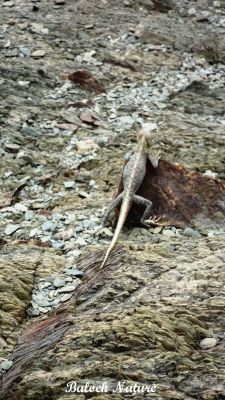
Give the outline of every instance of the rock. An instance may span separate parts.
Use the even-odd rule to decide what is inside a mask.
[[[5,234],[8,236],[12,234],[20,228],[22,226],[19,224],[8,224],[5,229]]]
[[[193,237],[199,238],[202,237],[200,233],[198,231],[191,229],[193,228],[188,227],[184,229],[183,234],[184,236]]]
[[[59,293],[65,293],[73,291],[77,288],[76,287],[75,285],[69,285],[64,287],[60,289],[59,288]]]
[[[161,232],[163,229],[163,227],[158,226],[155,228],[154,229],[153,233],[156,234],[162,233]]]
[[[52,306],[56,306],[60,303],[61,299],[60,298],[56,298],[51,302]]]
[[[88,198],[90,196],[87,192],[83,191],[79,191],[78,193],[80,197],[84,198]]]
[[[51,238],[52,247],[59,250],[60,248],[61,250],[64,246],[64,242],[62,241],[56,240],[52,240]]]
[[[33,317],[36,317],[40,315],[40,311],[37,309],[32,309],[34,310],[29,310],[29,315]]]
[[[30,52],[29,48],[25,47],[19,47],[20,52],[25,56],[30,56],[31,52]]]
[[[11,368],[13,364],[13,361],[10,360],[6,360],[4,361],[0,364],[0,368],[4,369],[2,370],[7,370]]]
[[[73,282],[73,278],[69,276],[69,277],[66,278],[65,281],[70,283]]]
[[[32,220],[34,216],[34,212],[31,210],[27,210],[25,213],[24,218],[27,222],[28,221]]]
[[[98,144],[94,141],[90,139],[86,139],[88,140],[81,140],[76,143],[76,146],[79,153],[85,153],[91,151],[91,150],[95,150],[99,149],[99,148]]]
[[[45,231],[53,231],[56,227],[57,225],[54,223],[50,221],[48,221],[42,224],[42,230]]]
[[[134,120],[131,116],[127,115],[128,116],[122,116],[119,118],[119,122],[122,126],[122,127],[126,128],[124,127],[128,128],[133,126],[131,125],[133,125],[135,121]]]
[[[33,127],[24,126],[23,128],[22,126],[22,132],[30,136],[36,137],[40,135],[39,134]]]
[[[30,237],[34,237],[39,231],[39,229],[38,228],[34,228],[30,231],[29,236]]]
[[[4,149],[0,148],[0,157],[2,157],[5,153]]]
[[[65,4],[65,0],[54,0],[54,4],[59,5],[64,5]]]
[[[188,15],[192,16],[196,15],[196,9],[193,7],[188,10]]]
[[[40,239],[42,243],[45,243],[50,242],[52,234],[51,233],[45,236],[42,236]]]
[[[212,177],[215,179],[217,177],[217,173],[210,170],[206,170],[204,173],[204,175]]]
[[[43,50],[37,50],[33,52],[32,51],[31,56],[34,58],[43,58],[45,56],[46,52]]]
[[[76,276],[82,277],[83,276],[83,272],[77,269],[73,269],[65,268],[64,271],[67,275]]]
[[[7,347],[7,345],[6,341],[2,338],[0,336],[0,349],[2,349],[6,347]]]
[[[69,259],[70,258],[76,258],[80,256],[81,254],[81,250],[76,249],[74,250],[68,251],[67,255]]]
[[[52,219],[54,220],[58,220],[56,221],[64,219],[64,215],[59,213],[55,213],[52,215]]]
[[[38,286],[38,290],[43,290],[41,289],[47,288],[52,285],[51,284],[50,282],[42,282],[37,285]]]
[[[78,225],[77,225],[74,230],[75,234],[77,233],[81,233],[84,229],[82,224]],[[74,235],[75,237],[77,236],[75,235]]]
[[[28,87],[30,85],[30,81],[18,81],[18,84],[23,87]]]
[[[87,244],[87,242],[81,237],[80,237],[76,240],[76,244],[79,246],[86,246]]]
[[[217,344],[217,339],[215,338],[206,338],[202,340],[201,339],[200,346],[203,349],[207,349],[215,347]]]
[[[73,228],[69,228],[69,229],[62,232],[60,234],[61,239],[66,241],[67,240],[71,239],[73,236]]]
[[[66,243],[64,245],[64,250],[66,251],[73,250],[76,246],[76,242],[75,238],[71,238],[70,240],[66,241]]]
[[[68,300],[72,297],[73,294],[72,293],[68,293],[64,295],[60,298],[61,303],[62,302],[64,302]]]
[[[2,7],[12,7],[16,4],[12,1],[4,1],[2,5],[4,6]]]
[[[48,34],[49,31],[48,28],[44,28],[43,24],[41,23],[33,22],[35,23],[31,23],[31,27],[30,28],[31,32],[42,34]]]
[[[26,206],[24,204],[20,203],[16,203],[14,206],[14,209],[21,212],[27,212],[28,210]]]
[[[14,153],[14,152],[18,152],[20,148],[20,146],[14,143],[5,143],[5,147],[4,145],[5,149],[6,149]]]
[[[80,115],[81,122],[82,121],[86,123],[89,123],[90,124],[94,122],[95,120],[92,115],[89,111],[83,111]]]
[[[39,310],[40,312],[45,314],[49,312],[49,308],[40,307]]]
[[[65,282],[64,280],[59,278],[55,278],[53,282],[53,285],[57,288],[59,288],[65,286]]]
[[[64,185],[66,189],[70,189],[74,187],[75,186],[75,182],[73,181],[67,181],[63,183],[65,184]]]
[[[46,293],[43,291],[39,292],[37,294],[33,295],[33,299],[38,306],[43,307],[49,306],[49,302],[47,298],[46,297]]]
[[[162,235],[163,233],[163,235],[169,237],[173,237],[177,235],[171,230],[169,229],[163,229]]]

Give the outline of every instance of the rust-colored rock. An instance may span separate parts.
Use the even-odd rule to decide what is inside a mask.
[[[66,76],[66,80],[67,79],[73,82],[86,90],[97,93],[103,93],[106,91],[105,89],[98,79],[94,76],[87,70],[83,69],[79,69]]]
[[[217,224],[221,226],[225,224],[225,185],[220,181],[199,173],[190,171],[180,165],[175,165],[165,160],[160,160],[158,168],[156,170],[152,167],[150,162],[147,163],[147,170],[145,178],[138,192],[138,194],[152,201],[152,216],[161,217],[160,223],[167,225],[183,226],[188,224],[195,225],[200,221],[204,225],[208,225]],[[143,207],[138,205],[133,205],[128,216],[127,224],[135,224],[139,223],[143,212]],[[123,188],[122,180],[120,180],[118,193],[120,193]]]

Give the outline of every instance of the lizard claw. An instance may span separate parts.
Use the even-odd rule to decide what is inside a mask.
[[[153,167],[156,168],[158,167],[158,164],[161,157],[159,150],[158,152],[151,152],[149,155],[149,159]]]
[[[153,216],[155,217],[152,217],[147,220],[142,221],[142,223],[146,226],[150,227],[152,225],[164,225],[159,223],[157,223],[161,220],[161,216],[159,217]]]

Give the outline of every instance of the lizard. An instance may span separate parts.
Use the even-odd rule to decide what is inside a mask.
[[[137,204],[144,205],[146,208],[141,219],[141,223],[146,226],[156,223],[159,219],[153,218],[149,218],[152,206],[152,202],[151,201],[136,194],[144,179],[146,172],[146,164],[148,157],[154,168],[158,168],[158,163],[160,156],[153,153],[149,151],[157,126],[155,123],[146,123],[137,133],[138,143],[136,147],[131,153],[123,171],[123,183],[124,189],[122,193],[120,194],[112,201],[105,214],[102,221],[101,227],[103,228],[112,210],[121,204],[120,211],[115,231],[112,239],[102,263],[100,269],[104,266],[110,253],[114,247],[118,239],[118,237],[122,229],[131,206],[133,202]]]

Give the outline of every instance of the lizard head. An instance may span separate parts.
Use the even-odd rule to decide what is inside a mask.
[[[145,137],[148,144],[150,144],[152,140],[156,135],[157,129],[158,127],[156,123],[146,123],[144,124],[143,124],[141,129],[137,132],[137,139],[140,140],[143,136]]]

